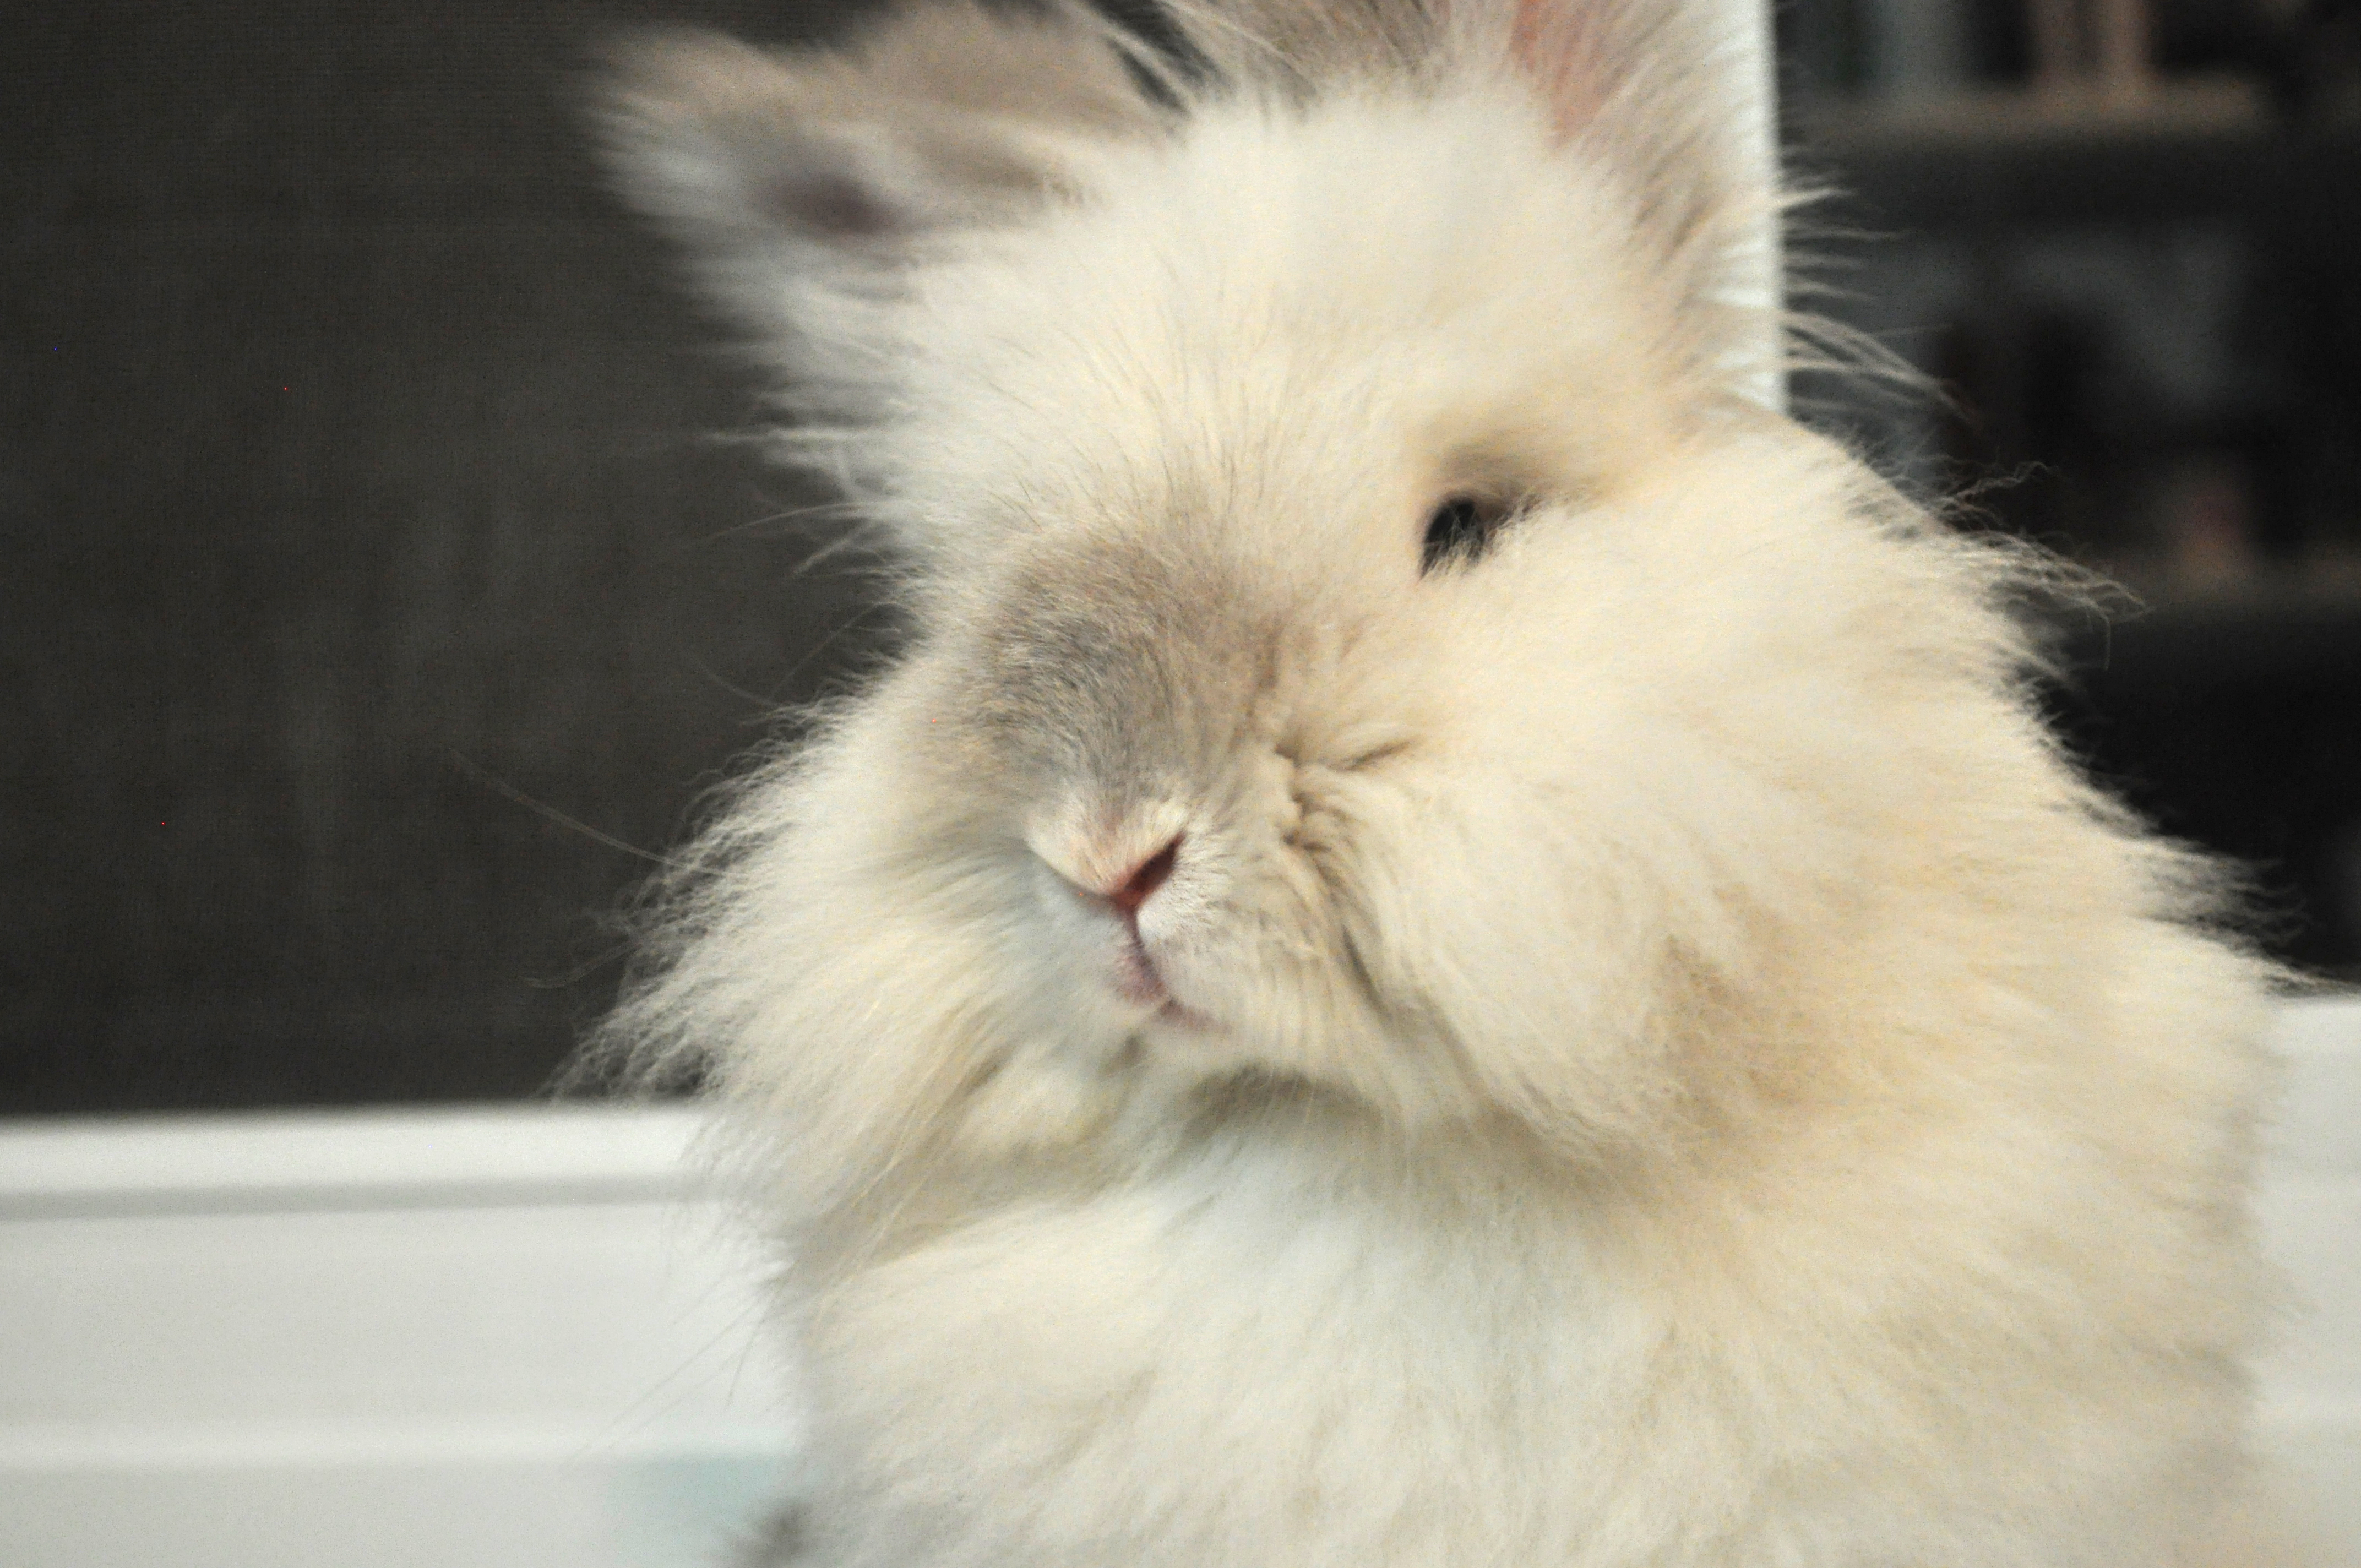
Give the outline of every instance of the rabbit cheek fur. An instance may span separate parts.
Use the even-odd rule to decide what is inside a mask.
[[[793,1561],[837,1564],[2194,1565],[2210,1509],[2236,1487],[2255,1272],[2243,1211],[2267,972],[2213,934],[2208,871],[2149,839],[2062,763],[2021,687],[2029,655],[2002,604],[2035,564],[1932,524],[1844,454],[1739,395],[1750,318],[1726,305],[1727,261],[1763,205],[1698,111],[1713,56],[1676,15],[1469,4],[1439,19],[1411,6],[1179,13],[1212,77],[1142,96],[1102,29],[1080,17],[916,9],[842,54],[768,57],[718,39],[653,42],[615,97],[614,141],[631,191],[698,248],[706,282],[794,376],[796,440],[846,476],[906,564],[912,645],[897,666],[744,787],[702,843],[609,1041],[652,1063],[699,1062],[789,1258],[778,1314],[806,1356],[815,1437]],[[1497,502],[1490,548],[1421,560],[1426,519],[1453,495]]]

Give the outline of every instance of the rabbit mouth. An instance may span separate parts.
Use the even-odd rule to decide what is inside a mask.
[[[1126,1002],[1154,1008],[1153,1022],[1189,1033],[1209,1033],[1216,1028],[1214,1021],[1173,995],[1165,978],[1137,930],[1126,930],[1126,943],[1115,960],[1115,987]]]
[[[1125,928],[1125,944],[1116,956],[1115,987],[1126,1000],[1146,1005],[1171,1003],[1170,989],[1135,927]]]
[[[1154,1021],[1171,1029],[1191,1034],[1209,1034],[1217,1031],[1217,1025],[1213,1020],[1174,999],[1168,999],[1156,1014]]]

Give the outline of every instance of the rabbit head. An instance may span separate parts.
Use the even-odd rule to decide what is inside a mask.
[[[1620,0],[1264,0],[1170,11],[1194,63],[1180,71],[1075,8],[1001,16],[957,1],[915,6],[835,51],[773,54],[704,37],[643,44],[611,102],[609,139],[631,193],[690,247],[705,286],[777,371],[789,442],[844,477],[906,565],[911,644],[894,668],[746,786],[706,841],[655,963],[612,1027],[638,1049],[692,1053],[795,1130],[802,1164],[852,1182],[926,1141],[1000,1151],[1082,1146],[1254,1085],[1397,1131],[1498,1124],[1585,1158],[1643,1143],[1797,1069],[1770,1046],[1848,941],[1906,968],[1884,933],[1925,864],[1929,824],[2083,808],[2009,684],[2023,651],[1996,603],[1998,558],[1927,524],[1861,467],[1758,400],[1774,340],[1763,236],[1777,202],[1732,42],[1701,15]]]

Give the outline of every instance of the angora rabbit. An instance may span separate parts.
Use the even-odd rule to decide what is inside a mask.
[[[808,1376],[813,1454],[770,1560],[839,1568],[2214,1568],[2212,1515],[2238,1489],[2257,1268],[2245,1211],[2269,970],[2220,931],[2215,878],[2083,784],[2039,720],[2015,606],[2040,563],[1932,521],[1848,454],[1757,401],[1771,318],[1741,288],[1775,193],[1753,169],[1714,28],[1650,0],[1217,0],[1166,12],[1159,51],[1076,8],[1002,14],[922,3],[836,51],[774,54],[696,35],[640,43],[609,104],[609,143],[633,200],[667,223],[779,374],[787,439],[840,473],[901,562],[910,642],[894,666],[741,788],[679,878],[649,960],[605,1036],[642,1061],[697,1061],[741,1138],[785,1261],[778,1311]]]

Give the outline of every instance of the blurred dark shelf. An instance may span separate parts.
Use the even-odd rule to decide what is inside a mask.
[[[2070,619],[2059,651],[2064,678],[2052,692],[2053,710],[2072,749],[2103,785],[2171,835],[2226,857],[2246,870],[2259,930],[2277,955],[2314,974],[2361,977],[2361,817],[2356,817],[2356,781],[2361,778],[2361,582],[2347,575],[2301,575],[2283,567],[2199,588],[2159,584],[2141,606]]]
[[[1821,173],[1876,225],[1954,236],[2002,229],[2235,219],[2301,242],[2361,252],[2361,125],[2305,131],[2275,124],[2250,86],[2235,81],[2164,84],[2150,96],[2129,104],[2011,91],[1891,104],[1834,104],[1798,113],[1793,159],[1806,177]]]
[[[2142,604],[2070,630],[2068,662],[2090,682],[2127,693],[2155,689],[2180,693],[2274,684],[2323,683],[2350,688],[2361,706],[2361,585],[2281,586],[2266,583],[2238,589],[2191,595],[2163,591],[2144,597]]]

